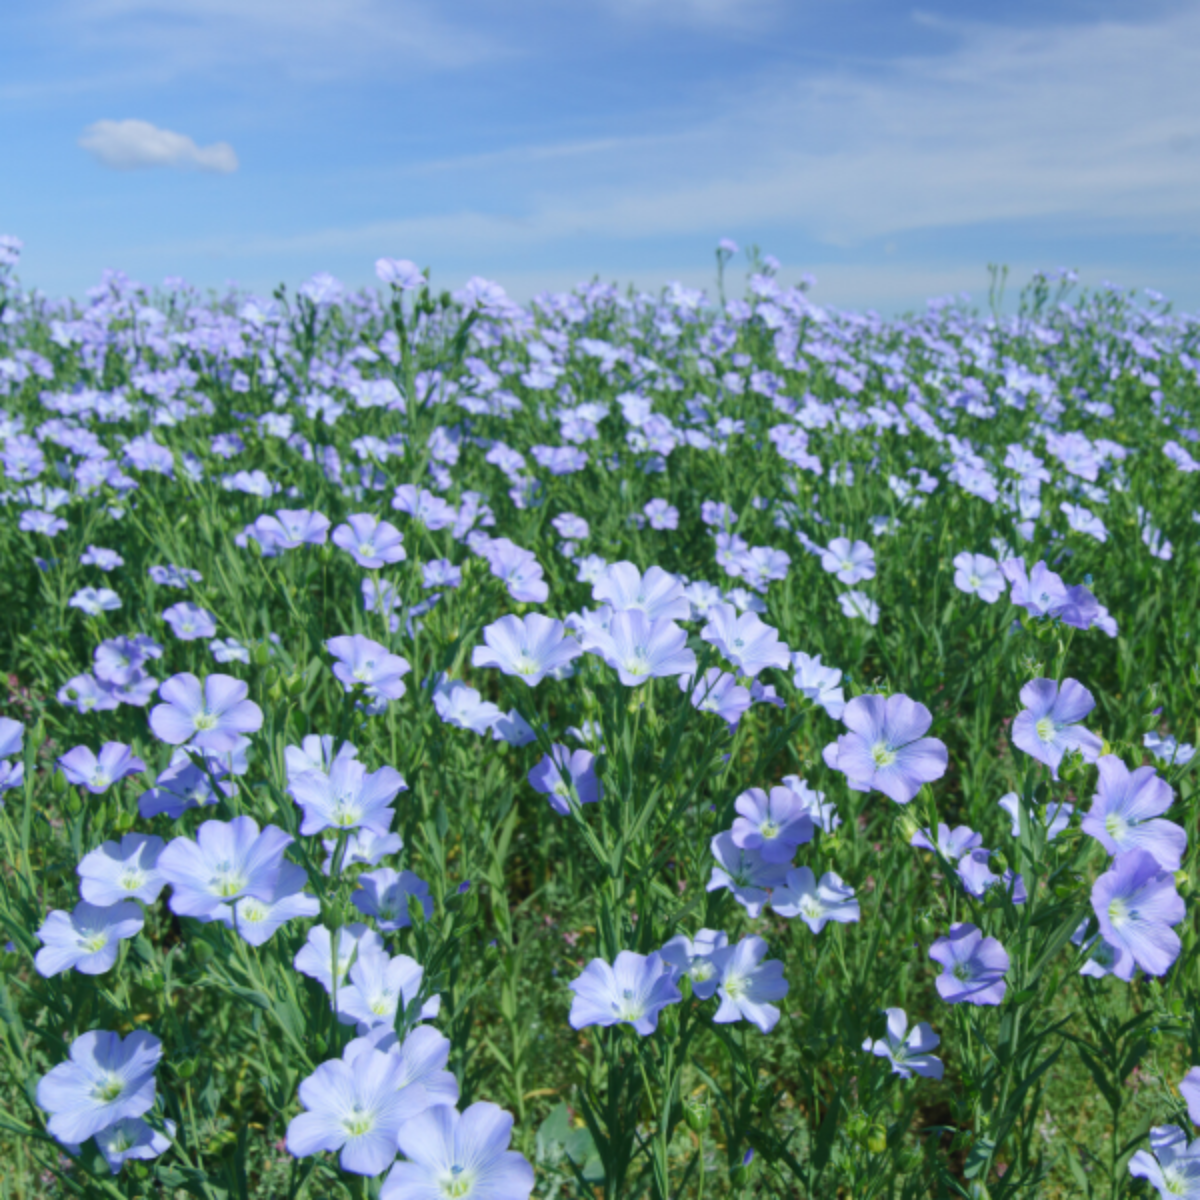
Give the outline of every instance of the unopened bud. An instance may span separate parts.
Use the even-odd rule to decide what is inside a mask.
[[[684,1103],[684,1116],[689,1129],[698,1134],[708,1127],[710,1120],[710,1112],[707,1091],[700,1096],[691,1098]]]

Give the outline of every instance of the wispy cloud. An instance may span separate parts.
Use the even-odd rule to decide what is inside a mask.
[[[260,67],[269,64],[296,78],[334,78],[357,72],[370,62],[377,77],[384,68],[396,74],[426,67],[465,67],[503,53],[501,39],[469,24],[448,22],[442,9],[426,0],[63,0],[64,19],[58,25],[69,30],[77,43],[119,52],[157,56],[181,73],[255,64]]]
[[[113,120],[96,121],[84,130],[78,144],[104,166],[118,170],[160,167],[190,169],[223,174],[233,173],[239,167],[233,147],[226,142],[218,142],[202,147],[188,136],[137,119]]]

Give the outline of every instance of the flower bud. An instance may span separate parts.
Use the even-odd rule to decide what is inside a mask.
[[[707,1091],[704,1091],[700,1096],[692,1097],[684,1103],[684,1116],[689,1129],[698,1134],[708,1127],[710,1120],[710,1112]]]
[[[887,1147],[887,1135],[886,1128],[877,1122],[872,1125],[868,1131],[866,1141],[868,1151],[874,1154],[881,1154],[885,1152]]]

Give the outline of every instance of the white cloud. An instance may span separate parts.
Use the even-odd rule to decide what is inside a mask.
[[[147,167],[189,168],[209,172],[227,174],[238,170],[238,159],[231,145],[222,141],[200,148],[191,137],[137,119],[113,120],[96,121],[84,130],[78,144],[105,166],[119,170],[129,170]]]

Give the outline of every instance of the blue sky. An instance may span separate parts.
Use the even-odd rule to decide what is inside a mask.
[[[52,294],[81,294],[111,265],[149,284],[173,274],[215,288],[232,279],[261,293],[326,269],[352,285],[372,282],[376,256],[411,257],[449,288],[475,273],[500,281],[518,300],[595,276],[654,289],[671,279],[712,286],[714,242],[725,235],[779,257],[786,282],[812,271],[819,302],[895,313],[952,290],[986,298],[988,262],[1007,262],[1018,280],[1040,267],[1076,266],[1085,281],[1156,287],[1189,311],[1200,308],[1200,3],[1119,0],[935,0],[918,8],[876,0],[69,0],[41,0],[6,12],[0,47],[0,229],[25,239],[22,280]]]

